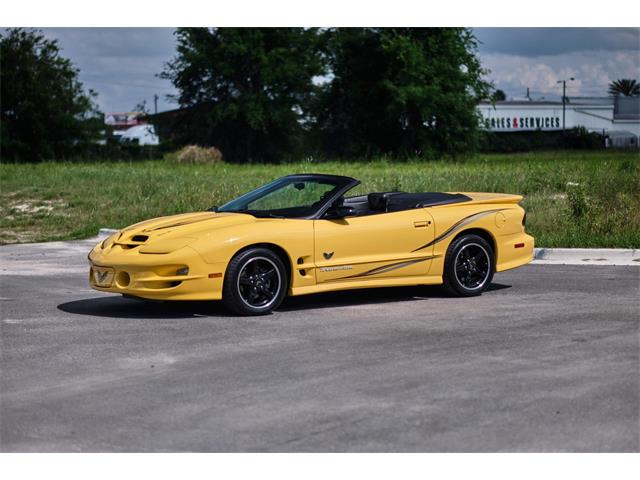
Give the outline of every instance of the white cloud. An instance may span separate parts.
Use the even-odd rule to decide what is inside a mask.
[[[557,84],[558,80],[573,77],[577,80],[567,84],[568,96],[605,96],[609,82],[619,78],[640,78],[640,50],[611,51],[595,50],[539,56],[528,56],[491,53],[479,55],[483,65],[492,71],[487,77],[510,96],[523,97],[528,86],[534,97],[559,98],[561,94],[561,86]]]

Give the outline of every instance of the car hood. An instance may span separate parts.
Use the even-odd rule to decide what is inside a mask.
[[[118,245],[126,249],[137,248],[142,253],[169,253],[185,246],[200,238],[203,234],[208,234],[214,231],[236,225],[254,223],[257,219],[250,215],[237,213],[195,212],[151,219],[127,227],[113,237],[113,245]]]

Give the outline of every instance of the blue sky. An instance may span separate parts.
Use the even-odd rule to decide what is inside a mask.
[[[556,81],[562,78],[576,77],[576,81],[568,84],[568,94],[575,96],[605,96],[608,83],[617,78],[640,78],[640,28],[479,28],[474,31],[480,43],[478,52],[484,67],[492,71],[486,77],[507,93],[508,97],[524,97],[528,86],[534,98],[558,98],[561,93]],[[172,28],[44,28],[46,37],[58,40],[65,56],[69,57],[80,70],[80,78],[86,87],[98,91],[98,104],[104,112],[128,111],[145,99],[149,109],[153,111],[153,94],[159,95],[158,107],[160,111],[177,107],[165,97],[175,92],[170,83],[157,77],[163,66],[175,53],[175,39]]]

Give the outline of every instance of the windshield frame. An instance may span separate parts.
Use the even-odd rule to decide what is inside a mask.
[[[348,191],[360,184],[360,181],[350,177],[334,175],[318,174],[295,174],[281,177],[244,194],[230,201],[215,209],[216,212],[241,213],[248,214],[260,218],[306,219],[317,219],[321,218],[334,202],[342,196]],[[267,210],[253,211],[249,210],[231,209],[232,204],[239,202],[248,203],[256,200],[268,194],[281,188],[282,183],[286,181],[287,185],[297,181],[308,181],[311,180],[317,180],[335,184],[334,193],[328,196],[313,210],[302,216],[286,216],[275,213],[271,213]]]

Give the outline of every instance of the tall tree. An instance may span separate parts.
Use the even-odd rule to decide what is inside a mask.
[[[324,139],[324,148],[335,154],[349,156],[368,156],[382,154],[425,156],[463,153],[473,148],[478,136],[479,117],[476,108],[479,101],[489,97],[491,87],[483,78],[484,72],[476,55],[477,44],[471,30],[462,28],[359,28],[355,29],[336,29],[328,32],[331,70],[334,78],[327,86],[317,114]]]
[[[216,146],[221,149],[225,158],[237,161],[274,161],[290,155],[296,150],[308,120],[305,116],[306,105],[314,89],[312,78],[323,73],[318,29],[287,28],[184,28],[177,30],[177,56],[169,62],[161,76],[170,79],[179,92],[178,101],[189,113],[181,116],[182,130],[178,140]]]
[[[614,81],[609,84],[609,94],[616,96],[622,95],[625,96],[640,96],[640,84],[637,83],[636,80],[630,79],[619,79]]]
[[[61,56],[57,41],[46,39],[38,30],[9,29],[0,39],[1,154],[3,159],[30,161],[61,158],[73,154],[79,146],[95,139],[103,127],[102,118],[94,102],[95,92],[86,93],[78,79],[78,71],[69,60]]]

